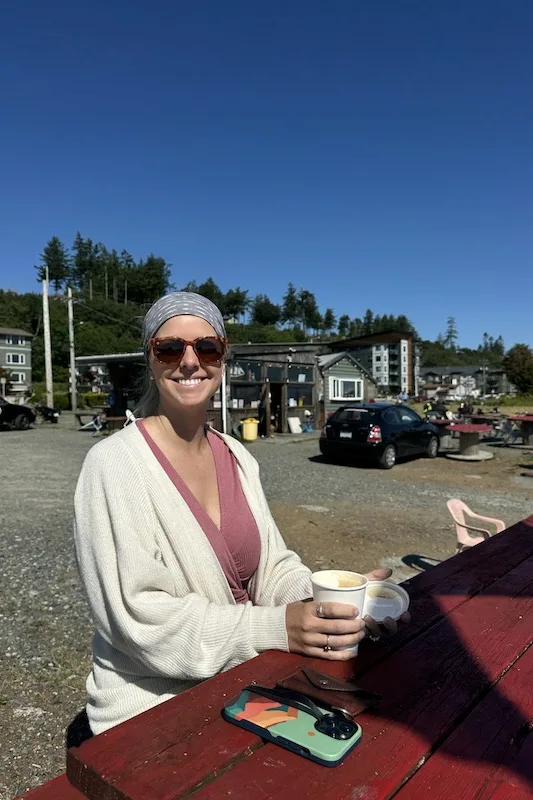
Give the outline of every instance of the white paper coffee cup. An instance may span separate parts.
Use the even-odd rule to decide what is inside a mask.
[[[367,578],[362,574],[345,570],[323,570],[312,574],[313,598],[316,603],[334,602],[354,606],[359,612],[359,616],[363,618],[366,591],[369,582]],[[349,649],[356,655],[358,650],[358,644],[350,648],[333,648],[337,649]]]

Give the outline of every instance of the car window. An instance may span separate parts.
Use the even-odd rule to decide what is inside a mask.
[[[394,425],[400,424],[401,420],[400,421],[400,416],[397,409],[392,407],[385,410],[383,414],[383,419],[386,423]]]
[[[402,423],[410,423],[412,424],[420,421],[420,417],[416,413],[410,409],[406,407],[400,407],[396,410],[399,412],[400,419]]]
[[[376,414],[375,410],[360,408],[346,408],[337,412],[335,416],[335,421],[343,423],[348,422],[358,422],[360,421],[369,422],[374,418]]]

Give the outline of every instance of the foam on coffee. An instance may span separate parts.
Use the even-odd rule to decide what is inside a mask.
[[[326,586],[333,588],[358,588],[364,584],[364,579],[357,576],[352,573],[338,570],[332,570],[327,572],[327,576],[324,572],[321,577],[321,583]]]

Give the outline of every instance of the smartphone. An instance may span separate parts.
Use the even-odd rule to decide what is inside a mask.
[[[265,740],[276,744],[322,765],[332,767],[341,763],[360,741],[362,734],[361,726],[339,714],[333,714],[328,710],[311,703],[312,710],[304,710],[306,704],[295,701],[295,706],[291,702],[290,692],[283,692],[286,696],[275,698],[276,689],[266,690],[270,697],[260,693],[263,687],[256,687],[252,685],[243,690],[238,697],[231,701],[223,708],[222,715],[227,721],[254,733]]]

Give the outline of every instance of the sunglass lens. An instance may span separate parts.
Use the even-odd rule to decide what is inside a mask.
[[[198,357],[206,361],[210,361],[214,362],[219,360],[222,356],[224,352],[224,344],[218,339],[213,339],[205,338],[197,340],[196,345],[196,350]]]
[[[183,355],[184,349],[184,343],[178,339],[173,340],[164,340],[156,342],[154,350],[157,358],[164,362],[170,362],[179,361]]]

